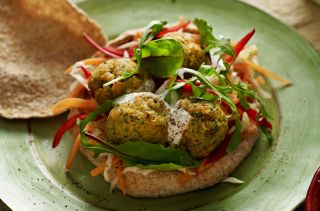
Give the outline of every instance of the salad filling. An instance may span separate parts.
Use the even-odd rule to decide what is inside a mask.
[[[132,30],[111,41],[111,45],[99,46],[86,34],[85,38],[99,51],[94,58],[77,63],[65,72],[76,72],[83,77],[76,85],[72,97],[92,102],[79,104],[75,99],[62,102],[52,109],[60,112],[71,108],[73,116],[59,130],[59,134],[55,138],[53,147],[57,146],[64,132],[72,126],[79,127],[76,145],[69,159],[73,160],[75,151],[79,148],[94,160],[96,156],[107,154],[92,174],[97,175],[102,172],[113,185],[117,185],[126,193],[125,174],[142,171],[144,176],[158,172],[167,172],[176,171],[181,174],[197,176],[225,156],[234,152],[241,144],[243,139],[252,135],[252,126],[259,127],[272,143],[272,124],[268,121],[271,119],[263,103],[263,97],[271,96],[262,88],[266,80],[261,74],[283,82],[289,82],[259,66],[257,62],[257,47],[246,45],[255,33],[254,29],[246,35],[236,44],[231,44],[230,39],[217,37],[212,33],[212,27],[204,20],[195,18],[194,22],[181,20],[176,24],[167,26],[165,21],[154,21],[141,30]],[[116,168],[113,177],[110,169],[113,165]]]

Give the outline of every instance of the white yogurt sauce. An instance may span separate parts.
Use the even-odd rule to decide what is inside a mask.
[[[176,106],[172,108],[169,110],[168,121],[168,140],[171,146],[175,146],[179,145],[180,141],[181,141],[183,132],[186,130],[189,124],[191,117],[188,112],[181,108],[177,106],[177,103]]]

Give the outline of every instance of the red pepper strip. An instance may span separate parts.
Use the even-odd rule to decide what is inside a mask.
[[[186,27],[190,24],[190,20],[186,21],[188,22],[182,22],[180,23],[176,26],[168,28],[164,28],[159,34],[158,32],[157,38],[161,38],[162,37],[166,34],[170,32],[174,32],[179,30],[181,29],[185,30]]]
[[[123,57],[126,50],[124,49],[118,49],[108,46],[104,46],[103,48],[109,52],[110,52],[121,57]],[[127,51],[129,55],[129,57],[133,57],[134,56],[134,52],[133,49],[131,49],[127,50]]]
[[[253,120],[257,121],[259,125],[267,128],[272,129],[272,125],[269,121],[264,118],[263,118],[259,121],[256,120],[256,118],[258,114],[259,113],[255,110],[251,108],[246,111],[248,115],[248,117],[252,119]]]
[[[229,64],[233,61],[231,60],[235,60],[241,51],[245,46],[254,34],[255,33],[255,29],[253,29],[253,30],[246,34],[234,47],[235,54],[235,58],[231,58],[233,57],[231,55],[227,55],[225,59],[225,61],[229,63]]]
[[[259,120],[259,125],[260,125],[267,128],[272,129],[272,124],[270,122],[263,118],[260,122]]]
[[[87,115],[88,114],[78,114],[68,119],[64,124],[60,126],[57,132],[54,137],[52,145],[52,148],[54,148],[58,146],[64,133],[68,130],[73,126],[76,124],[77,119],[79,119],[83,120]]]
[[[83,74],[87,80],[88,79],[91,77],[91,73],[85,68],[86,67],[80,66],[81,70],[82,70]]]
[[[93,40],[90,36],[85,33],[83,33],[84,39],[95,48],[103,53],[107,56],[109,56],[115,58],[121,58],[122,56],[117,55],[113,53],[102,47]]]
[[[259,125],[267,128],[272,129],[272,125],[269,121],[264,118],[262,118],[259,122],[257,119],[258,112],[255,110],[251,108],[247,109],[245,109],[242,107],[238,105],[238,110],[242,110],[242,114],[244,112],[246,112],[249,118],[253,121],[257,122],[258,124]]]
[[[189,84],[185,84],[182,89],[183,92],[187,92],[192,93],[192,86]]]

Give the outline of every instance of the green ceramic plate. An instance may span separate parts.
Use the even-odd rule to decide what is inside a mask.
[[[49,119],[26,121],[11,121],[0,118],[0,153],[2,154],[0,162],[0,198],[13,210],[61,210],[65,208],[69,210],[94,210],[105,208],[120,210],[171,210],[195,208],[206,210],[291,210],[304,199],[308,185],[315,170],[320,165],[320,132],[317,128],[320,124],[320,97],[318,93],[320,89],[320,57],[310,45],[290,28],[261,11],[240,2],[220,0],[185,1],[179,0],[136,1],[128,0],[115,1],[107,0],[92,0],[79,5],[94,19],[101,24],[106,34],[112,37],[125,30],[146,25],[151,19],[162,19],[174,22],[180,14],[191,19],[197,17],[204,18],[214,25],[216,33],[226,35],[236,40],[252,28],[256,28],[256,34],[251,42],[258,45],[261,65],[292,81],[294,86],[284,89],[274,89],[274,99],[268,102],[268,108],[273,116],[275,142],[272,147],[268,146],[264,137],[260,138],[253,151],[237,169],[233,175],[245,181],[244,185],[220,184],[213,187],[178,196],[158,199],[123,197],[119,190],[109,194],[109,185],[103,181],[102,177],[92,178],[88,173],[93,167],[82,155],[77,155],[74,167],[71,172],[64,172],[64,164],[71,145],[70,137],[66,135],[58,149],[52,150],[50,146],[53,135],[66,116]]]

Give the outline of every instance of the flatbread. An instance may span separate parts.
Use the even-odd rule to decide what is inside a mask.
[[[257,127],[255,125],[251,125],[246,132],[250,135],[243,139],[236,149],[231,153],[226,155],[219,160],[215,162],[205,170],[197,175],[193,176],[190,175],[188,180],[184,182],[179,182],[179,178],[185,173],[177,171],[157,171],[144,175],[132,172],[126,172],[124,175],[124,179],[126,187],[126,194],[137,197],[165,197],[184,193],[212,186],[220,182],[233,172],[243,159],[249,154],[259,135]],[[109,178],[111,182],[115,176],[115,170],[112,166],[108,171]],[[120,189],[118,184],[115,186]]]
[[[136,197],[150,197],[154,198],[171,196],[209,187],[214,185],[220,182],[231,174],[241,162],[251,151],[259,135],[259,131],[256,124],[251,121],[246,130],[242,132],[242,141],[233,152],[226,155],[219,160],[214,162],[213,164],[197,175],[188,175],[189,178],[185,182],[181,182],[180,178],[184,176],[184,173],[180,171],[155,171],[145,175],[134,172],[130,172],[123,173],[123,176],[126,188],[126,194]],[[107,157],[104,155],[95,158],[93,152],[80,146],[80,152],[92,163],[97,166],[100,166],[106,163]],[[131,40],[136,30],[130,30],[123,33],[113,40],[107,43],[112,46],[118,46]],[[88,123],[93,128],[99,129],[90,132],[101,139],[105,139],[105,122],[101,121]],[[114,166],[106,169],[104,173],[105,178],[108,182],[117,181]],[[79,128],[75,125],[70,131],[74,139],[79,133]],[[78,109],[71,109],[69,116],[73,116],[78,113]],[[119,183],[115,183],[115,187],[120,189]]]
[[[0,87],[0,116],[7,118],[18,118],[47,117],[52,116],[51,106],[69,95],[69,89],[74,80],[63,74],[63,70],[77,61],[88,57],[96,51],[83,38],[81,33],[86,32],[99,44],[105,44],[106,40],[99,26],[91,20],[81,11],[73,5],[68,0],[1,0],[0,7]]]
[[[226,155],[214,163],[202,172],[194,176],[188,175],[189,179],[185,182],[179,182],[184,173],[179,171],[155,171],[145,175],[130,171],[123,174],[127,194],[136,197],[163,197],[180,194],[212,186],[220,182],[233,172],[245,157],[249,154],[259,135],[259,131],[256,125],[252,121],[247,129],[242,134],[242,141],[233,152]],[[97,166],[103,165],[106,161],[107,157],[103,155],[95,158],[93,152],[80,146],[80,152],[86,156],[90,162]],[[102,139],[104,139],[105,122],[100,121],[90,123],[92,128],[96,128],[98,132],[90,132]],[[109,175],[105,179],[111,182],[116,178],[114,166],[105,170],[104,175]],[[79,129],[75,126],[71,132],[74,138],[79,134]],[[116,188],[120,189],[120,185],[116,184]]]

